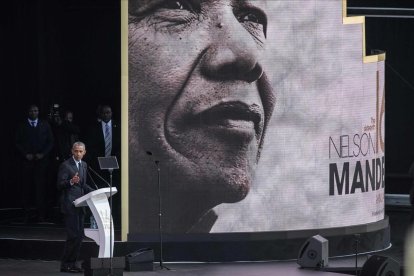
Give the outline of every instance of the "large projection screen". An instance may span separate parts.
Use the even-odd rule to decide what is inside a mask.
[[[253,1],[209,0],[198,1],[128,0],[128,230],[129,234],[158,234],[160,213],[163,233],[174,234],[281,231],[344,227],[370,223],[384,219],[384,56],[365,56],[364,21],[363,17],[347,18],[344,0],[257,0]]]

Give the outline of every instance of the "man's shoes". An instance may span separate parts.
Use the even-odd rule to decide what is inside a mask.
[[[83,271],[84,270],[76,266],[64,266],[66,267],[61,267],[60,272],[77,273],[82,273]]]

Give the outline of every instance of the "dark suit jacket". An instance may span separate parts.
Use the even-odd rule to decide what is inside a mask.
[[[86,142],[86,148],[87,152],[86,156],[85,156],[88,162],[94,170],[99,170],[99,166],[98,164],[97,157],[105,157],[105,144],[104,135],[102,130],[102,126],[101,122],[97,122],[92,125],[89,129],[87,133]],[[119,163],[120,161],[121,141],[121,137],[120,126],[112,119],[112,148],[111,155],[116,156]]]
[[[54,140],[52,131],[50,126],[48,122],[38,119],[38,125],[34,128],[29,124],[27,120],[20,125],[17,130],[16,135],[16,145],[18,150],[21,155],[25,158],[26,154],[35,154],[40,153],[46,156],[52,149]]]
[[[57,186],[61,193],[60,202],[61,212],[65,214],[70,213],[75,213],[77,207],[74,206],[73,201],[82,196],[94,190],[86,183],[87,179],[87,166],[86,162],[81,161],[81,166],[79,171],[73,158],[69,158],[60,165],[58,173]],[[77,171],[80,178],[80,182],[71,186],[70,181]]]

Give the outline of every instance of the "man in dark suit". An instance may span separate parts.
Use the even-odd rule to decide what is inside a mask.
[[[113,156],[117,157],[118,162],[120,162],[121,140],[121,135],[120,128],[114,120],[112,120],[112,110],[110,106],[106,105],[101,105],[99,116],[101,120],[93,124],[89,129],[87,133],[88,154],[86,156],[88,163],[92,169],[99,171],[98,157],[102,157]],[[120,196],[115,196],[113,199],[113,216],[115,223],[115,227],[120,225],[121,209],[121,203]],[[119,170],[113,170],[113,186],[117,188],[119,195],[120,193],[120,175]],[[100,173],[108,184],[110,181],[109,173],[105,171]],[[108,186],[102,181],[97,177],[97,182],[102,186]]]
[[[61,193],[60,199],[61,203],[60,207],[64,217],[64,221],[67,234],[67,238],[61,262],[61,272],[82,272],[82,269],[75,265],[79,254],[81,245],[84,235],[84,208],[76,208],[72,202],[78,198],[94,190],[86,184],[87,176],[87,164],[81,160],[86,153],[85,144],[81,142],[74,142],[72,149],[72,158],[69,158],[60,165],[58,173],[57,186]]]
[[[26,223],[30,216],[29,212],[31,203],[34,197],[37,211],[37,220],[42,223],[45,219],[47,206],[45,205],[51,201],[46,198],[47,192],[47,171],[49,163],[48,156],[52,149],[54,141],[52,131],[49,123],[38,118],[39,114],[39,108],[35,105],[31,105],[28,110],[28,118],[18,128],[16,134],[16,146],[21,158],[22,180],[22,187],[21,191]]]
[[[88,153],[87,158],[89,165],[94,169],[99,169],[99,165],[96,157],[116,156],[119,162],[120,152],[120,141],[121,139],[120,128],[116,122],[112,118],[112,111],[111,107],[107,105],[103,105],[100,110],[100,120],[89,127],[87,134]]]

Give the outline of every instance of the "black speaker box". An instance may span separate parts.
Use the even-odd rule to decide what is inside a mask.
[[[153,249],[149,248],[143,248],[131,253],[126,256],[126,270],[129,271],[152,271],[153,269],[154,253]]]
[[[391,258],[383,256],[377,255],[372,255],[364,264],[361,271],[360,276],[400,276],[400,264]]]
[[[319,235],[316,235],[308,239],[305,243],[304,243],[299,251],[297,262],[301,267],[306,268],[321,268],[327,266],[329,261],[329,244],[328,240]]]
[[[111,271],[111,262],[110,258],[91,258],[85,262],[84,265],[84,275],[87,276],[107,276]],[[122,276],[125,266],[125,258],[123,257],[113,257],[112,260],[112,275],[115,276]]]

